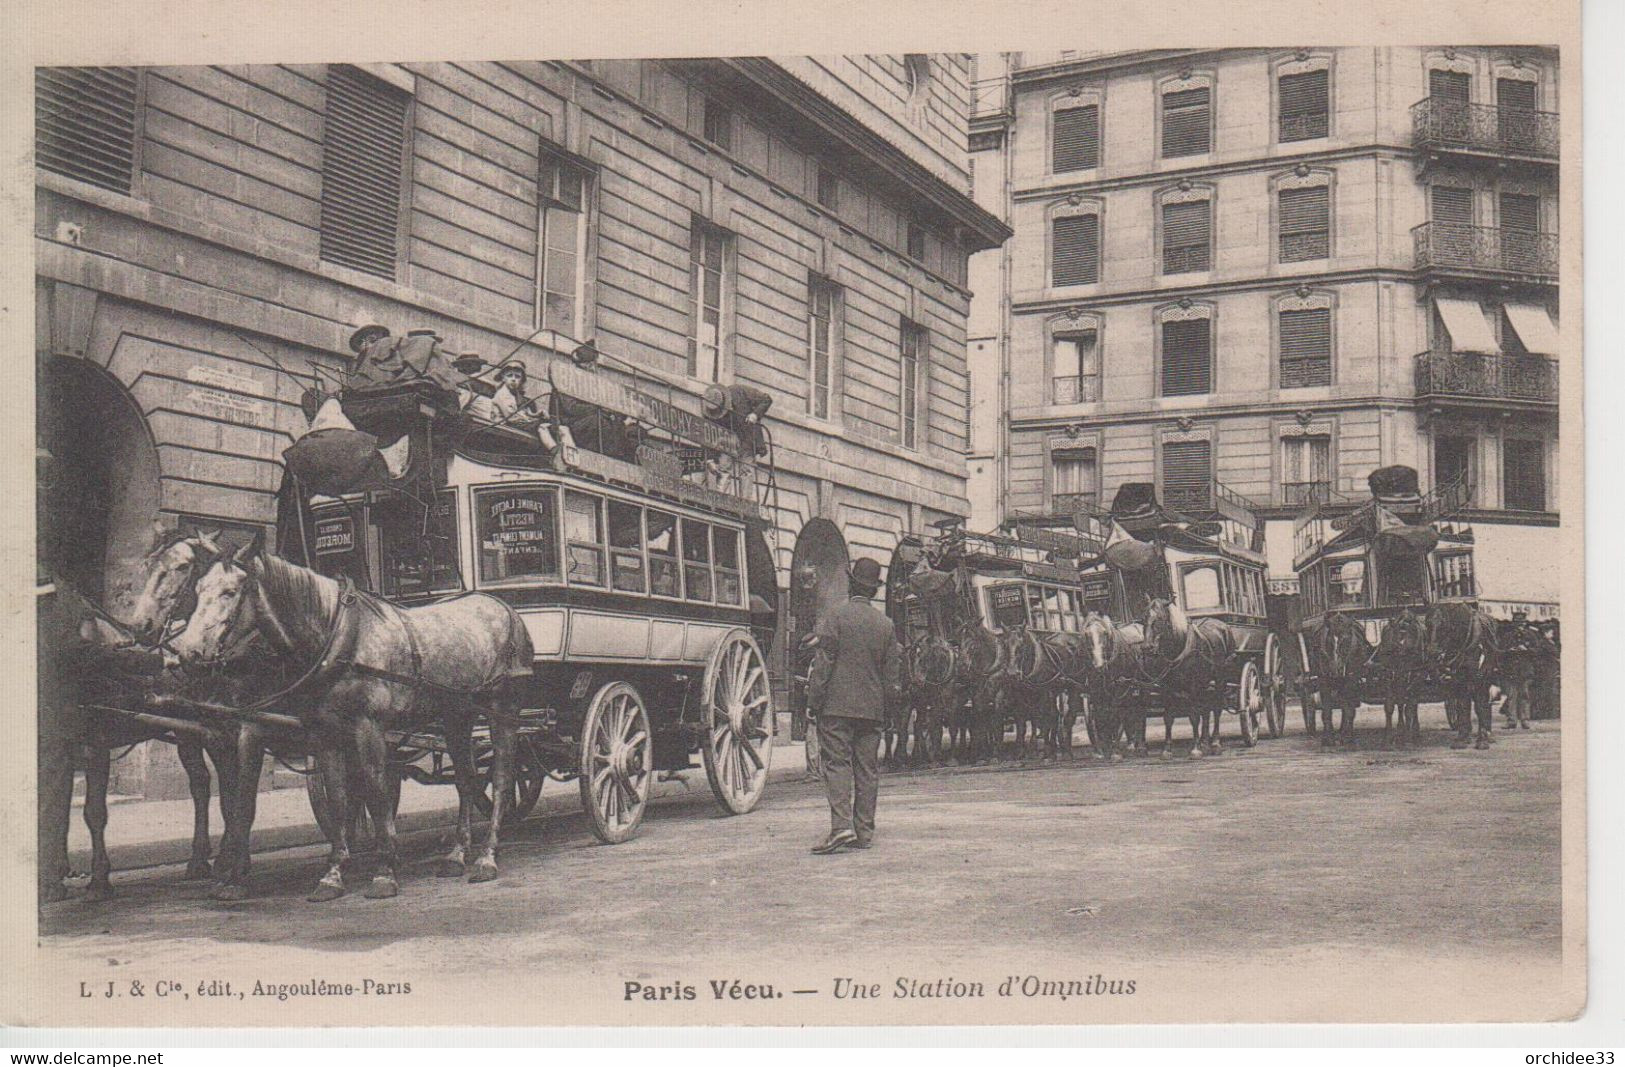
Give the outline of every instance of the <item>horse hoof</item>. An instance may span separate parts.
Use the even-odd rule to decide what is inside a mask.
[[[1204,754],[1200,748],[1201,747],[1193,747],[1189,753],[1188,758],[1193,760],[1203,758]]]
[[[465,873],[465,865],[462,861],[445,858],[436,861],[435,868],[435,876],[443,878],[461,878]]]
[[[210,894],[212,899],[225,902],[245,901],[248,897],[248,886],[237,883],[217,883],[212,889]]]
[[[113,887],[108,883],[91,883],[86,889],[82,898],[86,903],[99,903],[106,902],[112,899],[114,895]]]
[[[1527,731],[1531,729],[1528,723],[1520,723],[1519,728],[1525,731]]]
[[[341,885],[325,881],[318,884],[314,891],[306,897],[307,902],[318,903],[335,900],[345,895],[346,889]]]
[[[1451,740],[1451,749],[1464,749],[1470,746],[1471,742],[1465,739],[1459,738]]]
[[[498,874],[496,862],[482,859],[475,864],[469,873],[468,880],[471,884],[491,881],[497,878]]]
[[[213,875],[211,864],[206,860],[194,860],[188,864],[184,878],[187,881],[209,880]]]
[[[396,879],[389,876],[381,875],[374,877],[363,895],[368,899],[389,899],[398,895],[399,887]]]
[[[39,888],[39,902],[43,904],[48,903],[55,903],[67,900],[70,894],[66,887],[57,883],[43,886]]]
[[[1125,758],[1122,753],[1113,752],[1108,758],[1109,762],[1116,763],[1123,763]]]

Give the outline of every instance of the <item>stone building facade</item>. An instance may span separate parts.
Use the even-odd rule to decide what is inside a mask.
[[[1276,592],[1291,590],[1291,517],[1310,501],[1363,493],[1371,469],[1400,462],[1418,468],[1424,489],[1463,477],[1469,483],[1481,595],[1496,604],[1556,612],[1557,567],[1528,564],[1557,558],[1557,372],[1558,56],[1554,50],[1517,48],[1308,48],[1175,50],[978,57],[971,148],[977,200],[1014,228],[1008,247],[972,258],[973,391],[1003,397],[990,460],[973,466],[971,493],[984,526],[1022,515],[1064,519],[1077,501],[1108,504],[1118,484],[1151,480],[1172,502],[1223,485],[1262,506]]]
[[[57,459],[49,496],[63,556],[52,565],[91,595],[104,595],[145,549],[152,520],[224,527],[241,537],[273,526],[281,450],[306,426],[297,402],[313,367],[343,368],[350,332],[365,323],[436,331],[450,349],[497,359],[525,343],[565,354],[590,337],[606,359],[673,387],[692,408],[710,382],[753,384],[770,392],[778,477],[775,518],[781,567],[804,521],[822,515],[842,525],[855,553],[887,559],[899,534],[965,511],[967,256],[1004,240],[1006,228],[971,201],[965,144],[970,105],[968,56],[914,54],[783,59],[44,69],[37,72],[36,259],[42,443]]]

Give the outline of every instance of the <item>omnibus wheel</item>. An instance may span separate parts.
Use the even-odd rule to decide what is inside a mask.
[[[1237,710],[1241,725],[1242,741],[1246,747],[1256,746],[1258,739],[1258,713],[1263,700],[1261,673],[1256,662],[1250,659],[1243,664],[1237,689]]]
[[[1280,739],[1285,733],[1285,684],[1281,667],[1280,644],[1278,636],[1272,632],[1267,638],[1265,656],[1265,677],[1264,700],[1268,734],[1271,739]]]
[[[707,778],[718,804],[729,814],[746,814],[758,804],[767,782],[775,723],[770,681],[760,648],[746,630],[736,629],[726,634],[712,651],[702,683],[705,739],[702,755]]]
[[[601,686],[588,704],[579,738],[579,779],[582,801],[593,833],[602,843],[617,844],[632,838],[644,817],[653,780],[652,733],[645,703],[635,687],[621,680]]]

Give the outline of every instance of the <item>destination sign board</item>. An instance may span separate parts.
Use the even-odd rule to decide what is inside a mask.
[[[338,554],[353,551],[355,547],[355,530],[353,516],[347,512],[317,517],[314,523],[314,548],[318,555]]]
[[[732,432],[693,413],[680,409],[669,401],[634,388],[607,376],[563,362],[554,362],[549,373],[553,388],[570,397],[634,418],[683,440],[715,451],[737,456],[740,447],[738,440]]]

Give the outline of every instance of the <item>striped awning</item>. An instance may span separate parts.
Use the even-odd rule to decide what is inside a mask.
[[[1557,329],[1549,314],[1544,308],[1533,305],[1509,303],[1504,306],[1506,317],[1529,353],[1556,356],[1559,350],[1559,338]]]

